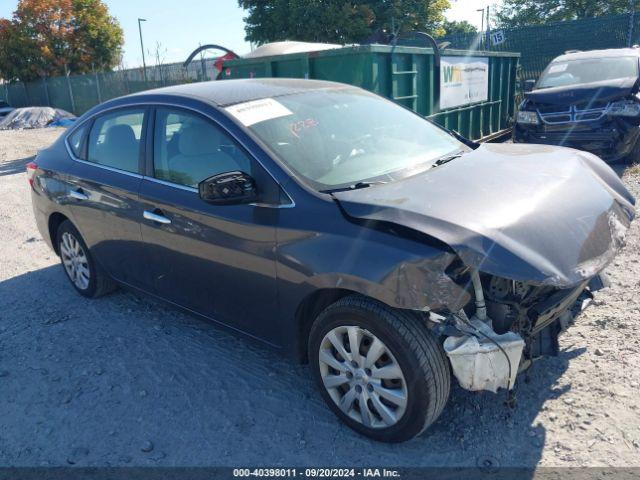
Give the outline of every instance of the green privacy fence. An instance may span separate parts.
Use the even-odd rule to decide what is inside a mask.
[[[455,48],[472,50],[479,49],[489,49],[495,51],[503,51],[520,52],[521,79],[536,79],[552,59],[568,50],[588,50],[626,47],[640,42],[640,11],[633,14],[628,14],[554,23],[552,24],[530,26],[514,29],[493,30],[488,42],[485,34],[466,34],[450,35],[438,40],[451,42],[450,48]]]
[[[180,63],[148,67],[145,72],[143,68],[57,77],[44,77],[37,81],[0,84],[0,100],[6,101],[14,107],[39,106],[50,106],[63,109],[79,115],[96,105],[107,100],[132,93],[160,87],[215,79],[218,72],[214,66],[215,58],[192,62],[186,70]]]
[[[448,48],[471,51],[488,50],[499,52],[520,52],[520,79],[537,78],[546,65],[556,56],[573,49],[584,50],[625,47],[630,44],[640,43],[640,11],[634,14],[627,14],[493,31],[493,41],[487,41],[486,35],[478,34],[450,35],[438,40],[452,42]],[[6,100],[14,107],[45,105],[56,107],[80,114],[102,101],[119,96],[156,87],[214,79],[218,73],[213,65],[214,59],[194,61],[186,70],[179,63],[146,68],[146,79],[142,68],[102,73],[40,79],[33,82],[0,85],[0,100]],[[355,64],[351,67],[356,70],[360,67]],[[461,111],[462,118],[468,114]],[[343,73],[333,78],[338,80]],[[447,122],[455,121],[448,117]],[[408,77],[402,81],[410,82]],[[279,66],[284,69],[285,63]],[[444,122],[444,118],[436,119]]]

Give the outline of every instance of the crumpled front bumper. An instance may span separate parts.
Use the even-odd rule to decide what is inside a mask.
[[[617,162],[624,159],[631,154],[640,136],[640,129],[636,124],[620,119],[604,119],[596,122],[571,123],[556,125],[531,125],[515,124],[513,131],[513,142],[518,143],[527,143],[564,146],[593,153],[609,163]]]
[[[525,332],[516,328],[506,331],[499,330],[490,315],[484,323],[474,315],[467,321],[458,315],[455,327],[440,325],[441,333],[447,336],[442,345],[450,361],[452,369],[462,388],[473,391],[486,390],[494,392],[501,388],[514,389],[516,376],[531,366],[533,361],[542,356],[556,356],[559,352],[559,335],[572,324],[576,316],[590,304],[595,292],[608,285],[606,278],[601,272],[587,282],[574,289],[556,291],[543,300],[533,305],[528,312],[532,327]]]

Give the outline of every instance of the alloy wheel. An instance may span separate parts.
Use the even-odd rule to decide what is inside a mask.
[[[69,232],[64,232],[61,238],[60,248],[60,252],[63,265],[69,277],[76,287],[81,290],[85,290],[89,287],[90,275],[90,271],[87,256],[80,242]]]
[[[404,414],[407,404],[407,384],[400,366],[388,347],[377,337],[369,331],[357,326],[339,326],[329,331],[322,340],[319,351],[319,366],[323,384],[330,396],[343,413],[365,426],[371,428],[386,428],[396,424]]]

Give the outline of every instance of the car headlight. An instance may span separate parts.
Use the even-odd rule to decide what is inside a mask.
[[[519,111],[517,115],[517,123],[526,124],[530,124],[535,125],[539,124],[539,119],[537,113],[532,111]]]
[[[620,100],[622,101],[617,101],[610,104],[608,110],[608,115],[622,116],[626,116],[633,117],[640,116],[640,103],[633,100]]]

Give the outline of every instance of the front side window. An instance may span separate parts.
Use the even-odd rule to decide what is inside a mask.
[[[227,135],[205,118],[179,109],[159,108],[156,112],[154,142],[154,172],[157,179],[195,188],[199,182],[217,174],[233,171],[242,171],[252,175],[251,162]]]
[[[550,64],[541,75],[536,87],[537,89],[574,85],[604,81],[638,76],[638,58],[630,56],[623,56],[619,57],[612,57],[592,58],[562,61],[555,61]]]
[[[137,173],[139,169],[139,163],[144,114],[144,110],[127,110],[107,114],[100,116],[95,120],[89,136],[87,157],[88,161],[129,172]]]
[[[423,118],[381,97],[359,89],[342,88],[303,92],[229,106],[226,111],[247,127],[268,146],[278,159],[311,186],[321,191],[344,187],[361,182],[380,181],[387,182],[425,171],[438,159],[465,149],[464,145],[449,134]]]

